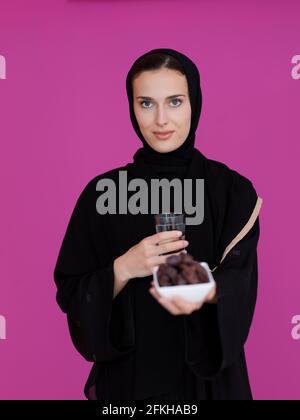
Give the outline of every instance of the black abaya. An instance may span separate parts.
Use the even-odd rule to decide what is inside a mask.
[[[67,314],[70,333],[75,347],[84,358],[94,364],[85,387],[85,394],[88,399],[112,400],[167,399],[252,399],[244,351],[244,347],[250,328],[256,302],[257,284],[257,245],[259,237],[259,213],[262,202],[249,180],[220,162],[208,159],[198,150],[194,148],[195,132],[201,107],[197,102],[201,95],[193,93],[191,100],[193,112],[191,130],[184,146],[162,157],[144,147],[136,152],[133,163],[107,172],[92,179],[79,196],[69,222],[60,250],[54,272],[59,307]],[[154,216],[150,214],[97,214],[96,201],[100,194],[96,189],[97,180],[109,177],[118,186],[119,170],[127,170],[128,182],[135,177],[142,178],[148,182],[155,177],[204,179],[204,219],[202,224],[186,226],[187,251],[198,261],[206,261],[211,268],[217,284],[217,304],[206,304],[200,309],[189,315],[174,316],[162,307],[148,292],[152,276],[131,279],[115,298],[113,298],[114,279],[113,264],[114,260],[147,236],[155,234]],[[164,50],[176,55],[185,64],[190,91],[197,85],[197,71],[188,59],[173,50]],[[137,131],[131,107],[131,118]],[[128,192],[128,197],[135,192]]]
[[[259,235],[259,223],[258,214],[261,203],[249,181],[223,165],[207,159],[198,151],[194,162],[198,168],[201,161],[206,168],[205,218],[201,225],[186,225],[186,236],[189,241],[188,251],[199,261],[206,261],[212,269],[217,285],[218,304],[206,304],[199,310],[189,315],[174,316],[165,310],[148,292],[152,276],[131,279],[113,300],[113,287],[114,281],[113,260],[146,237],[155,234],[153,214],[99,215],[94,208],[99,193],[95,190],[98,176],[86,186],[76,204],[61,247],[54,274],[58,289],[57,300],[62,310],[67,314],[71,336],[75,346],[85,359],[95,363],[85,390],[87,397],[91,398],[91,388],[97,385],[97,395],[106,399],[141,399],[166,393],[180,385],[186,364],[197,377],[199,399],[208,384],[214,398],[230,399],[251,398],[243,349],[250,327],[256,299],[257,275],[257,259],[256,248]],[[109,177],[118,183],[118,168],[99,177]],[[228,252],[221,263],[222,256],[227,248]]]

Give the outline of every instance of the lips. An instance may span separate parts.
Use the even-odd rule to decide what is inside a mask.
[[[164,132],[154,132],[155,136],[160,139],[166,139],[170,137],[171,137],[171,135],[175,132],[173,131],[168,131]]]

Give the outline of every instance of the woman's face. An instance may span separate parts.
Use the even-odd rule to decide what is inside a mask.
[[[171,69],[162,68],[158,70],[144,71],[136,78],[133,81],[134,112],[141,132],[145,140],[155,151],[163,153],[169,152],[175,150],[184,142],[188,135],[190,129],[191,119],[191,107],[189,99],[188,88],[186,77],[179,72]],[[167,132],[172,131],[170,137],[160,137],[156,136],[155,132]]]

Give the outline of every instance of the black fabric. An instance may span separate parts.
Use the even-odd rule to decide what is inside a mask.
[[[163,168],[155,156],[150,163],[141,156],[148,156],[147,152],[136,157],[133,162],[100,175],[90,181],[79,196],[69,222],[59,253],[54,271],[54,277],[57,287],[57,301],[61,309],[66,313],[71,337],[76,348],[83,357],[94,364],[85,387],[85,396],[90,399],[153,399],[163,395],[167,398],[180,399],[184,397],[202,399],[252,399],[244,351],[244,345],[247,339],[255,307],[257,288],[257,247],[260,231],[258,216],[250,230],[231,250],[221,263],[223,252],[250,219],[258,198],[251,181],[222,163],[209,159],[194,146],[188,160],[177,170],[170,169],[169,175],[195,179],[204,179],[204,221],[198,225],[187,225],[185,237],[189,242],[187,250],[198,261],[206,261],[211,269],[217,266],[213,274],[217,283],[218,304],[206,304],[199,310],[189,315],[174,316],[164,309],[149,293],[151,276],[131,279],[117,296],[113,299],[113,287],[114,281],[113,260],[146,237],[155,234],[154,216],[150,214],[114,214],[98,215],[95,204],[99,194],[96,190],[97,181],[102,178],[111,178],[118,186],[119,170],[127,170],[128,182],[135,177],[144,178],[148,184],[152,178],[161,177]],[[200,114],[198,106],[194,119],[195,128]],[[180,156],[172,156],[169,161],[173,162]],[[128,197],[134,192],[128,192]]]

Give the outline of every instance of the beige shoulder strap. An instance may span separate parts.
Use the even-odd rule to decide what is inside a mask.
[[[226,256],[235,245],[248,233],[253,226],[259,214],[263,201],[262,197],[258,197],[257,200],[256,204],[252,213],[247,223],[246,224],[234,239],[229,243],[224,252],[221,260],[219,264],[221,264],[224,259]],[[212,272],[219,266],[217,266],[210,272]]]

